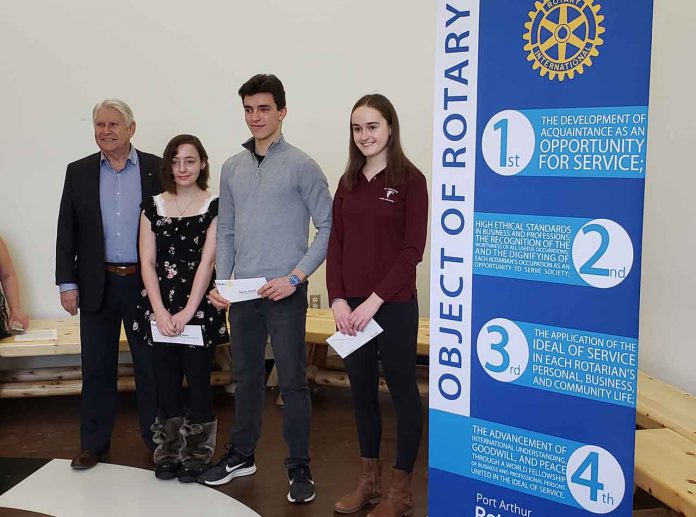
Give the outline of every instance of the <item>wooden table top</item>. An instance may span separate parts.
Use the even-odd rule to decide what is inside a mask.
[[[58,340],[48,340],[25,342],[16,342],[14,335],[0,340],[0,357],[25,357],[80,354],[80,343],[79,318],[66,318],[62,319],[30,320],[30,330],[57,329]],[[119,351],[125,351],[129,350],[124,330],[121,328]]]
[[[58,340],[50,340],[26,342],[15,342],[14,335],[0,340],[0,357],[23,357],[80,354],[79,318],[31,320],[30,330],[57,329],[58,335]],[[307,319],[306,338],[308,343],[318,344],[325,343],[325,340],[336,332],[331,309],[308,309]],[[428,355],[429,345],[429,318],[420,318],[418,337],[418,355]],[[119,351],[128,351],[128,346],[125,334],[122,328]]]

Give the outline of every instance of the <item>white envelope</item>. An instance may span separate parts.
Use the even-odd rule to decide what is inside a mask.
[[[37,330],[29,330],[15,336],[15,342],[45,341],[52,340],[57,340],[58,336],[57,329],[39,329]]]
[[[183,332],[180,335],[172,337],[165,336],[160,333],[154,321],[151,321],[151,328],[153,341],[163,343],[172,343],[193,346],[204,346],[201,325],[186,325]]]
[[[355,337],[337,332],[326,340],[328,344],[332,346],[341,357],[344,358],[384,331],[372,318],[362,332],[357,332]]]
[[[261,298],[256,292],[267,282],[266,278],[260,277],[258,278],[223,280],[216,280],[215,285],[221,296],[232,303],[251,300]]]

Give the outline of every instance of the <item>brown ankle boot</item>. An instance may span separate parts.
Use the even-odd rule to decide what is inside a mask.
[[[372,511],[368,513],[367,517],[400,517],[412,515],[413,510],[413,505],[411,495],[411,489],[412,475],[405,471],[392,468],[392,484],[381,502]]]
[[[381,470],[382,464],[380,459],[366,458],[361,458],[361,473],[358,479],[357,485],[352,491],[345,495],[336,502],[334,508],[336,512],[346,514],[356,512],[369,503],[375,503],[379,501],[381,494]]]

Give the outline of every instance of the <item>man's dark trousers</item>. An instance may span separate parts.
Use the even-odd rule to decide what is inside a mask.
[[[132,325],[137,315],[136,305],[139,301],[141,286],[139,273],[123,276],[108,272],[105,279],[104,294],[101,306],[97,311],[80,311],[81,350],[83,382],[80,413],[81,419],[81,448],[94,450],[101,454],[108,450],[117,410],[117,377],[120,330],[123,321],[131,352],[135,375],[137,404],[141,434],[148,447],[154,448],[150,426],[155,421],[157,400],[150,348],[133,332]]]

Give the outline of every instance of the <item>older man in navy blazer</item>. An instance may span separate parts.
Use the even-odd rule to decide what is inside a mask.
[[[76,469],[91,468],[108,455],[117,406],[117,382],[118,348],[121,324],[135,320],[140,288],[138,260],[138,228],[141,201],[160,192],[159,175],[161,158],[135,149],[130,142],[136,128],[132,111],[126,103],[117,99],[108,99],[97,104],[93,110],[95,140],[101,151],[68,164],[58,218],[56,256],[56,283],[59,287],[61,304],[68,313],[75,316],[80,308],[80,329],[83,382],[80,413],[81,452],[73,459],[71,466]],[[147,445],[153,449],[150,428],[156,414],[156,393],[149,349],[134,333],[129,323],[125,327],[132,355],[136,382],[136,393],[141,433]]]

